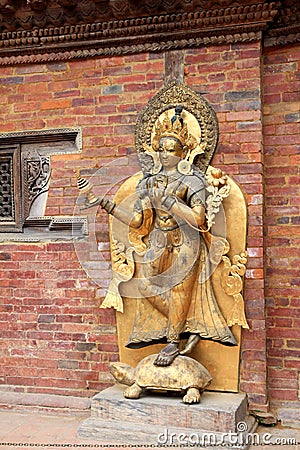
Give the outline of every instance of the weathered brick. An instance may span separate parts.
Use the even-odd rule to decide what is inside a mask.
[[[24,77],[22,76],[9,76],[7,77],[3,77],[1,80],[1,84],[4,85],[23,85],[24,83]]]
[[[106,86],[102,87],[102,91],[103,95],[119,94],[119,93],[123,92],[123,85],[121,84],[118,85],[116,84],[111,86]]]
[[[297,113],[286,114],[284,117],[286,122],[300,122],[300,114],[299,112]]]
[[[63,369],[70,369],[74,370],[78,369],[78,361],[66,360],[59,360],[58,363],[58,368]]]
[[[225,100],[230,101],[235,101],[247,99],[258,98],[259,94],[259,91],[257,90],[242,90],[240,91],[226,92],[225,95]]]
[[[41,323],[53,323],[55,320],[55,315],[53,314],[40,314],[38,317],[38,322]]]
[[[85,342],[78,342],[76,345],[76,349],[79,351],[90,351],[94,349],[96,345],[95,343]]]
[[[12,259],[12,255],[9,253],[2,252],[4,253],[0,253],[0,260],[3,261],[8,261]]]

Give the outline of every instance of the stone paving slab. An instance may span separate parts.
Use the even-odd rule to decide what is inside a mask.
[[[117,446],[113,442],[109,445],[103,444],[99,440],[87,439],[77,436],[77,431],[83,421],[90,417],[90,413],[77,414],[73,414],[71,409],[68,413],[53,414],[41,411],[33,411],[29,408],[25,410],[0,410],[0,450],[44,450],[87,449],[97,449],[101,448],[118,449],[131,449],[135,447],[131,446]],[[260,441],[250,446],[250,450],[300,450],[300,429],[290,428],[283,429],[279,426],[275,427],[260,427],[255,431],[259,437]],[[267,436],[268,445],[264,445],[262,438]],[[149,449],[149,446],[139,446],[138,448],[143,450]],[[185,449],[198,448],[200,447],[181,447],[176,448]],[[281,442],[280,445],[275,443],[278,438]],[[296,441],[292,444],[288,441],[292,439]],[[222,449],[222,447],[215,447],[215,450]],[[150,447],[154,450],[159,447]],[[172,448],[170,447],[160,447],[160,449],[165,448]]]

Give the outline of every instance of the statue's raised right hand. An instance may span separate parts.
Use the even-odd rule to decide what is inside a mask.
[[[100,200],[100,204],[101,208],[105,210],[108,214],[112,214],[114,209],[116,206],[116,204],[110,200],[106,199],[107,198],[103,198]]]

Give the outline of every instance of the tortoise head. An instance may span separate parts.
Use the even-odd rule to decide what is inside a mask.
[[[127,364],[120,362],[114,362],[109,365],[109,369],[114,378],[120,383],[125,384],[130,386],[134,384],[135,380],[135,369],[131,366]]]

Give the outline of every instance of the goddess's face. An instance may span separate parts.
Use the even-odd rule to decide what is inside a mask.
[[[170,137],[165,137],[160,140],[159,150],[159,156],[162,166],[167,169],[171,169],[177,166],[178,162],[181,160],[182,156],[183,149],[181,143],[177,139]]]

